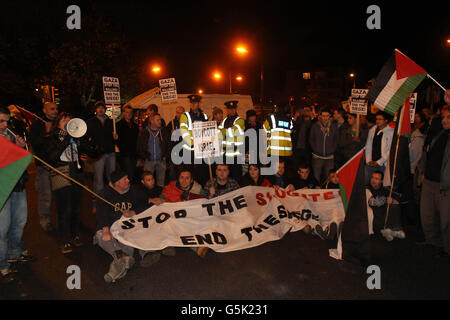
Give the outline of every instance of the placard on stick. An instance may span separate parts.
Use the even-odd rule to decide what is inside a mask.
[[[194,152],[194,157],[198,159],[203,158],[212,158],[217,157],[221,155],[221,151],[218,134],[217,127],[217,123],[214,121],[202,122],[198,121],[193,123],[193,128]]]
[[[107,105],[120,105],[120,87],[119,80],[118,78],[110,77],[103,76],[102,78],[104,95],[105,103]]]
[[[350,113],[354,114],[367,115],[367,101],[365,97],[368,91],[368,89],[352,89],[351,101],[350,108]]]
[[[169,102],[178,100],[177,99],[177,92],[175,78],[170,78],[166,79],[163,79],[159,80],[161,99],[163,103]]]

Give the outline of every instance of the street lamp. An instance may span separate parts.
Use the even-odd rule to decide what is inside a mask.
[[[352,80],[353,78],[353,88],[356,88],[355,79],[356,75],[354,73],[350,73],[350,75],[349,75]]]
[[[154,74],[158,74],[161,70],[161,67],[157,65],[153,65],[155,66],[152,66],[152,71]]]
[[[201,89],[199,89],[198,92],[199,94],[203,94],[203,90]]]

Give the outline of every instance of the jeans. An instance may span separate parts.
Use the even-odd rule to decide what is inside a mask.
[[[425,178],[422,185],[422,189],[420,205],[420,211],[421,221],[426,243],[431,244],[437,247],[442,247],[446,252],[450,254],[450,191],[440,191],[440,183],[438,182],[431,181]]]
[[[70,240],[74,238],[78,235],[80,223],[80,211],[81,205],[82,191],[81,187],[72,185],[74,186],[68,186],[54,191],[55,203],[57,208],[58,216],[58,226],[59,236],[61,243],[66,243]]]
[[[313,174],[316,179],[320,184],[328,178],[328,174],[330,170],[334,168],[334,159],[326,159],[314,158],[313,156],[312,161],[312,166]]]
[[[165,160],[156,161],[152,161],[146,160],[144,164],[144,170],[147,171],[151,172],[154,176],[155,177],[156,185],[161,186],[159,187],[164,187],[165,174],[166,168],[166,164]]]
[[[24,246],[22,240],[23,230],[26,224],[28,212],[27,211],[27,205],[26,192],[25,190],[21,192],[12,192],[0,213],[0,270],[8,268],[7,258],[16,258],[22,254],[24,250]]]
[[[49,169],[41,166],[37,166],[37,172],[35,184],[36,191],[38,192],[38,211],[40,218],[40,223],[43,228],[49,223],[51,223],[51,210],[52,194],[50,178]]]
[[[369,166],[367,163],[365,166],[365,183],[368,185],[370,182],[371,177],[372,173],[376,171],[381,171],[384,175],[385,167],[386,166],[378,166],[380,165],[374,166]]]
[[[115,154],[113,151],[112,153],[104,154],[94,162],[93,166],[94,172],[94,181],[93,186],[94,192],[98,194],[104,187],[104,173],[106,168],[107,179],[109,182],[110,175],[116,168],[116,159]],[[95,199],[94,202],[95,205]]]
[[[129,246],[127,246],[121,243],[115,239],[113,239],[110,241],[104,241],[102,238],[102,230],[98,230],[95,235],[93,241],[94,245],[98,245],[105,251],[113,257],[113,259],[117,259],[116,252],[117,251],[121,251],[125,253],[127,255],[133,257],[134,253],[134,248]],[[153,251],[148,251],[138,250],[141,257],[143,257],[147,252],[151,252]]]
[[[137,183],[140,179],[135,178],[137,159],[136,161],[136,157],[127,155],[122,156],[122,155],[118,158],[120,166],[123,171],[127,173],[129,179],[132,184]]]

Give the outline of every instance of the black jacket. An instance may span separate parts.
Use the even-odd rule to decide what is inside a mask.
[[[33,151],[35,155],[41,158],[45,158],[45,141],[48,135],[46,132],[45,124],[42,120],[37,120],[32,123],[30,130],[30,141]],[[44,116],[43,119],[46,121],[50,122],[52,121]],[[44,165],[38,161],[35,163],[40,166]]]
[[[103,124],[101,122],[97,117],[90,118],[87,122],[87,132],[86,137],[93,148],[95,148],[97,152],[97,157],[101,156],[101,155],[114,152],[115,148],[114,147],[115,143],[113,137],[113,121],[106,116],[105,120]]]
[[[121,156],[128,156],[137,157],[137,152],[136,150],[137,146],[137,141],[139,132],[139,128],[132,120],[130,124],[124,119],[121,119],[116,125],[117,132],[118,136],[117,145],[119,149]]]

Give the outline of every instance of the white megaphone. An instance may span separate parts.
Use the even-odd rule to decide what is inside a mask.
[[[72,118],[66,125],[66,129],[69,135],[75,138],[79,138],[83,136],[84,136],[87,131],[87,125],[85,121],[79,118]]]

